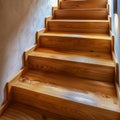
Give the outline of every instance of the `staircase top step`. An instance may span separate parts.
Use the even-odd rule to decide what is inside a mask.
[[[110,21],[106,20],[79,20],[67,19],[51,19],[53,20],[49,20],[47,21],[60,22],[85,22],[83,23],[87,22],[85,23],[90,22],[88,23],[92,22],[96,22],[100,23],[98,22],[108,23]]]
[[[107,40],[111,40],[111,38],[109,34],[100,34],[86,33],[77,33],[63,32],[49,32],[41,34],[41,36],[54,36],[67,37],[71,37],[75,38],[73,37],[78,38],[83,38],[96,39]]]
[[[94,11],[92,10],[97,11],[103,11],[108,9],[106,8],[78,8],[74,9],[70,8],[68,9],[59,9],[57,10],[68,11],[73,10],[74,11],[78,10],[79,12],[80,10],[83,11],[81,10],[91,11],[89,10]]]
[[[115,63],[113,62],[111,54],[104,53],[92,52],[82,52],[84,51],[79,52],[73,51],[69,52],[67,51],[68,52],[64,51],[64,52],[47,49],[38,48],[36,51],[32,52],[29,56],[37,57],[41,57],[53,59],[62,60],[74,62],[79,62],[89,64],[101,65],[104,66],[115,67]]]
[[[61,2],[60,6],[62,9],[75,8],[75,9],[78,8],[82,8],[80,7],[85,8],[96,8],[100,7],[101,8],[105,8],[107,4],[107,0],[98,0],[100,1],[92,0],[65,0]]]
[[[98,3],[102,1],[90,0],[62,0],[67,2],[71,1],[75,1],[84,2],[91,2]],[[102,0],[107,3],[108,0]]]
[[[87,105],[101,108],[111,110],[116,111],[120,110],[117,103],[117,98],[115,93],[115,89],[114,85],[111,84],[106,82],[107,83],[95,81],[82,79],[75,78],[73,77],[57,75],[57,74],[46,73],[30,70],[32,71],[29,71],[20,78],[21,79],[14,83],[13,82],[11,83],[13,87],[20,88],[28,90],[32,92],[35,92],[39,94],[44,94],[49,96],[74,102]]]

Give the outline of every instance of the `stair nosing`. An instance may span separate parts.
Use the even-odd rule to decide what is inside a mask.
[[[68,96],[68,97],[61,94],[62,95],[58,95],[59,92],[60,94],[60,91],[57,92],[55,91],[58,90],[58,89],[61,90],[60,89],[64,91],[68,91],[76,93],[75,95],[78,93],[78,96],[74,96],[76,98],[81,98],[81,95],[79,91],[78,90],[74,91],[76,90],[70,90],[63,87],[57,86],[57,88],[56,90],[56,87],[55,85],[53,85],[46,83],[40,82],[42,83],[36,85],[40,85],[39,87],[40,89],[38,90],[37,88],[35,89],[33,84],[26,84],[19,81],[15,84],[12,83],[12,87],[16,87],[30,91],[32,90],[33,91],[37,93],[38,93],[49,96],[54,97],[56,98],[65,100],[70,101],[76,103],[82,104],[83,105],[87,105],[93,107],[104,109],[113,111],[118,112],[120,112],[120,111],[119,107],[115,108],[117,107],[114,108],[107,105],[108,106],[106,106],[99,104],[92,103],[92,101],[89,101],[90,103],[83,101],[85,100],[83,97],[84,100],[79,99],[81,100],[74,99]],[[44,91],[45,88],[49,89],[48,88],[51,90],[48,90],[47,94],[46,91]],[[52,92],[57,93],[57,94],[53,94]],[[43,92],[42,90],[43,87]]]
[[[65,33],[61,32],[52,32],[54,33],[50,32],[46,32],[48,33],[44,33],[39,36],[50,36],[57,37],[61,37],[72,38],[70,37],[75,38],[81,38],[85,39],[83,38],[94,39],[106,40],[110,40],[111,42],[111,37],[109,36],[106,37],[108,38],[104,37],[105,38],[91,36],[90,37],[84,34],[80,33],[75,33],[63,32]],[[65,36],[61,36],[61,34],[63,35]],[[56,34],[57,33],[59,34]],[[74,36],[71,36],[72,35]],[[102,36],[102,35],[101,34],[101,36]]]
[[[82,22],[87,23],[94,22],[98,23],[96,22],[104,22],[102,23],[106,22],[104,23],[109,23],[109,20],[85,20],[87,19],[83,20],[85,19],[80,20],[68,19],[51,19],[53,20],[48,20],[48,22]]]
[[[40,51],[34,51],[34,52],[32,52],[31,54],[29,54],[30,58],[32,56],[33,57],[45,58],[45,59],[54,59],[54,60],[60,60],[60,61],[68,61],[68,62],[74,62],[74,63],[82,63],[82,64],[98,65],[99,66],[113,67],[114,68],[115,67],[115,63],[113,61],[111,61],[111,64],[106,64],[105,63],[104,64],[99,62],[98,63],[95,63],[95,62],[87,62],[85,60],[82,61],[82,60],[79,61],[79,60],[70,60],[70,58],[69,59],[61,58],[60,56],[59,58],[53,57],[53,56],[56,56],[56,54],[51,54],[47,52],[47,54],[50,54],[46,56],[44,54],[46,54],[46,52],[43,51],[40,52]],[[37,53],[37,55],[33,53]],[[66,55],[63,55],[63,56],[66,56]],[[41,56],[40,54],[42,54]],[[82,59],[84,59],[82,58]],[[77,57],[76,58],[77,58]],[[98,64],[99,63],[99,64]]]
[[[69,10],[74,11],[89,11],[87,10],[92,11],[105,11],[106,10],[107,12],[107,8],[80,8],[74,9],[70,8],[72,9],[68,8],[70,9],[60,9],[54,10],[57,11],[57,10],[60,11],[58,10],[65,11],[63,10],[67,11],[71,11]]]

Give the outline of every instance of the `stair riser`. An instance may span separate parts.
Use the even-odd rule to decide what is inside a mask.
[[[62,21],[48,21],[48,31],[57,32],[69,32],[84,33],[107,33],[108,35],[109,31],[108,33],[109,29],[109,22],[79,22],[75,21],[77,22]]]
[[[58,19],[91,19],[100,20],[105,19],[103,20],[107,19],[106,20],[108,19],[108,14],[107,9],[103,10],[56,10],[54,14],[55,14],[55,18]]]
[[[114,67],[102,66],[98,65],[88,64],[78,62],[74,62],[70,61],[60,60],[49,58],[37,57],[33,56],[29,56],[28,61],[29,67],[30,69],[39,70],[43,71],[48,72],[58,73],[66,75],[71,75],[76,77],[80,77],[83,78],[96,80],[105,81],[113,82],[114,76]]]
[[[44,36],[42,35],[39,40],[40,48],[47,48],[55,50],[66,51],[86,51],[97,52],[101,52],[110,53],[111,51],[111,41],[109,40],[105,40],[90,38],[92,39],[86,38],[81,38],[73,37],[69,37],[53,36]]]
[[[107,0],[99,0],[101,1],[88,2],[90,1],[85,2],[87,1],[62,1],[60,7],[60,8],[65,9],[72,9],[70,8],[74,9],[73,8],[77,9],[82,8],[105,8],[107,3]]]
[[[118,120],[119,116],[119,113],[112,111],[107,110],[95,107],[83,104],[77,103],[78,102],[68,101],[64,99],[60,98],[59,98],[45,94],[34,92],[30,90],[26,90],[21,88],[13,87],[12,89],[13,97],[12,97],[14,101],[16,101],[22,103],[38,108],[49,111],[55,113],[59,114],[60,115],[64,115],[64,116],[76,119],[85,120],[114,120]]]

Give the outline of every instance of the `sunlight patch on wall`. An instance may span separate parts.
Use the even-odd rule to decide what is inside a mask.
[[[116,34],[118,35],[119,33],[118,34],[119,30],[119,21],[118,14],[116,14],[114,15],[115,19],[114,17],[115,20],[115,24],[114,22]]]
[[[51,0],[52,4],[52,6],[57,6],[58,2],[58,0]]]

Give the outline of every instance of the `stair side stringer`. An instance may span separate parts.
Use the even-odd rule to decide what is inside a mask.
[[[61,5],[62,0],[58,0],[58,8],[60,8],[60,3]]]
[[[5,92],[4,92],[4,96],[5,98],[4,98],[3,104],[0,106],[0,117],[4,112],[7,108],[12,100],[12,86],[10,84],[12,84],[12,83],[16,83],[18,79],[20,79],[21,75],[24,74],[26,72],[26,68],[23,68],[19,72],[17,72],[17,74],[13,76],[8,82],[5,87]],[[9,84],[9,83],[11,83]]]
[[[115,53],[115,47],[114,49],[115,43],[115,39],[114,35],[112,31],[112,18],[110,16],[110,11],[108,17],[109,23],[110,28],[109,26],[109,31],[111,38],[111,50],[112,58],[115,63],[115,73],[114,82],[116,90],[118,101],[120,107],[120,89],[119,80],[119,76],[118,78],[119,74],[118,72],[119,70],[119,66],[118,68],[119,64],[119,63]],[[109,12],[110,10],[109,11],[110,8],[109,3],[107,9],[108,7]]]
[[[111,49],[112,57],[115,63],[115,75],[114,80],[115,84],[114,82],[115,85],[117,94],[119,105],[120,107],[120,90],[119,79],[118,75],[119,67],[118,68],[119,64],[115,53],[114,42],[115,44],[115,39],[113,34],[111,30],[110,32],[111,40]]]
[[[47,32],[49,28],[48,25],[48,21],[53,19],[53,16],[48,16],[50,17],[46,17],[45,20],[45,31],[43,32]]]
[[[52,7],[52,17],[54,20],[55,16],[55,11],[59,9],[58,7]]]
[[[19,78],[28,71],[28,65],[27,67],[28,62],[27,64],[28,59],[28,55],[36,49],[38,48],[39,44],[39,39],[40,35],[44,33],[45,32],[45,28],[42,29],[36,32],[36,38],[35,36],[36,40],[36,44],[34,45],[23,53],[23,68],[22,66],[21,70],[20,70],[15,74],[17,75],[15,75],[10,79],[8,80],[8,84],[7,82],[5,87],[4,94],[4,98],[5,96],[3,103],[0,107],[0,117],[2,115],[9,105],[11,103],[12,99],[12,84],[14,84],[21,79]]]
[[[42,29],[36,32],[36,44],[34,45],[30,48],[24,52],[23,61],[24,59],[24,65],[23,66],[27,68],[28,68],[28,55],[34,51],[39,47],[40,43],[39,44],[40,35],[44,33],[45,32],[45,28]]]

